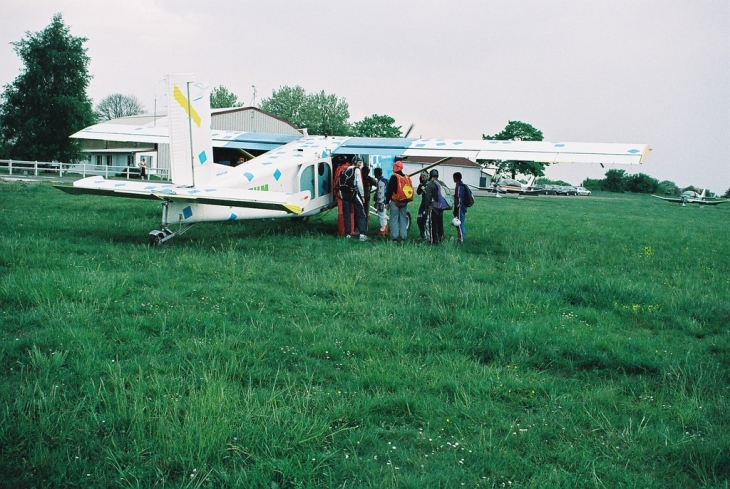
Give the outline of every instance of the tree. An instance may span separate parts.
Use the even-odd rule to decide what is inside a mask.
[[[352,135],[360,137],[371,137],[398,138],[402,136],[401,126],[394,126],[395,120],[391,116],[373,114],[354,124],[352,128]]]
[[[724,198],[730,198],[730,187],[723,195]]]
[[[612,192],[617,192],[622,193],[625,189],[625,170],[617,170],[613,169],[607,171],[605,175],[605,179],[601,183],[601,190]]]
[[[636,193],[650,193],[648,194],[656,193],[659,187],[659,180],[642,173],[625,176],[625,190]]]
[[[661,195],[672,195],[677,196],[681,193],[678,187],[675,183],[671,181],[666,180],[659,182],[658,190],[655,192]]]
[[[144,112],[144,108],[140,101],[133,95],[113,94],[106,97],[96,106],[95,115],[99,121],[105,121],[122,117],[132,116],[140,114]]]
[[[502,140],[525,141],[543,141],[543,133],[531,125],[520,121],[508,121],[508,125],[499,133],[491,136],[486,134],[482,136],[484,140]],[[548,163],[525,161],[507,161],[501,160],[496,162],[498,168],[497,174],[508,174],[514,179],[518,173],[526,175],[533,175],[537,177],[544,176],[544,171]]]
[[[601,185],[603,180],[599,179],[596,179],[586,178],[580,185],[588,190],[594,191],[601,190]]]
[[[349,116],[349,107],[344,98],[339,98],[333,94],[327,94],[323,91],[313,94],[307,94],[301,86],[291,87],[285,86],[272,92],[272,96],[263,100],[260,105],[261,109],[290,122],[300,128],[307,128],[309,133],[315,135],[330,135],[345,136],[350,133]]]
[[[223,85],[213,88],[210,94],[210,102],[211,108],[223,108],[242,107],[243,103],[237,101],[237,96],[225,87]]]
[[[26,65],[14,82],[5,86],[0,101],[0,144],[4,147],[8,157],[18,159],[48,161],[77,161],[81,154],[80,143],[69,138],[70,135],[94,123],[95,119],[91,101],[85,93],[91,77],[88,72],[89,58],[83,45],[87,38],[71,36],[60,14],[56,14],[49,25],[42,31],[35,33],[26,32],[26,38],[12,44],[16,53]]]

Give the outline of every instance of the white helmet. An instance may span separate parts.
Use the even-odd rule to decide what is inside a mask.
[[[451,222],[451,224],[455,227],[459,227],[461,224],[461,222],[458,217],[454,217]]]

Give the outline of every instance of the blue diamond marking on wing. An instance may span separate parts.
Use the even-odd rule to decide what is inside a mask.
[[[497,141],[491,140],[493,141],[489,141],[489,144],[498,144],[498,141]]]
[[[185,219],[192,217],[192,210],[190,206],[188,206],[184,208],[182,212]]]
[[[206,189],[203,191],[208,192],[214,192],[217,190],[215,189]]]
[[[254,177],[254,175],[248,172],[246,172],[242,175],[244,176],[248,179],[249,183]]]
[[[459,145],[464,144],[460,141],[456,141],[452,143],[455,145]]]
[[[427,146],[423,143],[418,143],[420,144],[416,144],[415,147],[420,147],[418,148],[422,147]]]
[[[273,174],[274,178],[278,181],[281,176],[281,173],[277,168]]]
[[[264,161],[266,162],[262,162],[261,165],[271,165],[272,163],[273,162]]]
[[[563,147],[566,145],[562,143],[557,143],[553,146],[556,147]]]
[[[196,189],[193,189],[188,192],[188,193],[192,195],[200,192],[200,191]]]
[[[119,183],[121,184],[116,184],[113,186],[118,187],[122,187],[126,185],[125,183]]]
[[[322,151],[321,156],[321,158],[326,158],[326,156],[327,156],[325,151]]]
[[[435,146],[443,146],[447,144],[443,142],[439,142],[435,144],[437,145]]]
[[[634,154],[641,152],[639,151],[641,150],[636,149],[632,149],[627,152]]]
[[[150,185],[152,186],[148,186],[143,189],[147,190],[152,190],[156,188],[156,186],[154,185]]]
[[[502,141],[503,144],[511,144],[511,141]]]
[[[295,153],[294,157],[300,158],[304,156],[301,154],[296,154]]]
[[[208,159],[206,154],[205,151],[202,151],[198,156],[200,163],[200,164],[204,164],[207,160]]]
[[[237,217],[238,216],[232,213],[228,219],[230,221],[236,220]]]

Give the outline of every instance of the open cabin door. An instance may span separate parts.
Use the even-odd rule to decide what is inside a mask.
[[[330,160],[322,160],[312,162],[302,165],[298,174],[298,191],[306,191],[310,193],[311,207],[315,208],[328,205],[333,199],[332,190],[333,186],[331,165]]]

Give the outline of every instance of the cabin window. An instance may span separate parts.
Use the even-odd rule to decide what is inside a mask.
[[[310,191],[310,198],[313,199],[314,197],[315,184],[314,169],[314,165],[310,165],[302,171],[300,178],[300,191]]]

